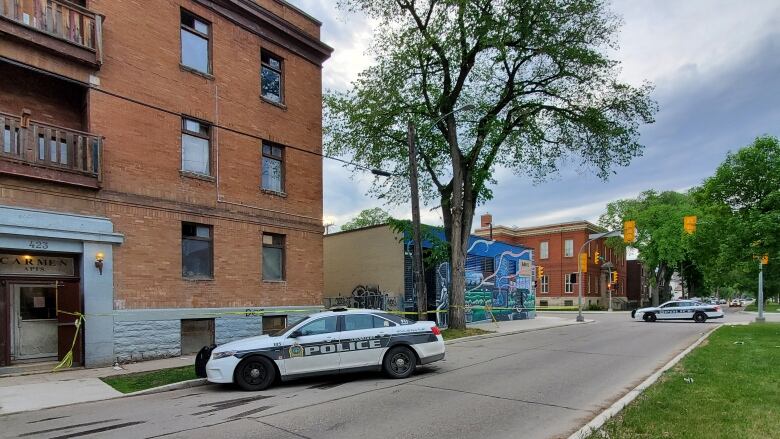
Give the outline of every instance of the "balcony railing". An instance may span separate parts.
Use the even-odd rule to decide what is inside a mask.
[[[0,112],[0,173],[10,174],[96,188],[100,186],[101,174],[102,136],[30,120],[26,116],[19,117]]]
[[[74,44],[95,54],[94,63],[100,64],[102,57],[102,16],[76,4],[63,0],[0,0],[0,17],[47,34],[61,40]]]

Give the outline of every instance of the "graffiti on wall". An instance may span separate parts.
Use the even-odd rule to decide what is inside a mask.
[[[533,276],[532,271],[531,250],[521,250],[517,251],[507,250],[493,256],[490,247],[497,241],[475,240],[468,250],[465,268],[466,285],[465,300],[467,322],[489,320],[509,320],[533,318],[535,314],[535,298],[532,286]],[[448,286],[450,282],[450,270],[449,263],[441,263],[436,270],[436,310],[448,309],[449,301]],[[439,324],[446,325],[446,313],[440,312],[436,314]]]
[[[340,307],[386,310],[399,310],[399,301],[397,295],[392,295],[380,289],[378,285],[357,285],[349,296],[327,297],[323,299],[325,308]]]

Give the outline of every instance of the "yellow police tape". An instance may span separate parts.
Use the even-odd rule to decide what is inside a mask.
[[[73,354],[81,327],[86,321],[86,317],[99,317],[116,316],[118,313],[96,313],[86,314],[79,312],[70,312],[57,309],[57,314],[71,315],[76,317],[74,324],[76,330],[69,350],[64,356],[62,360],[54,367],[53,371],[58,371],[59,369],[72,367],[73,359]],[[249,317],[261,316],[267,314],[306,313],[318,312],[326,308],[309,308],[307,309],[288,309],[258,310],[235,311],[192,313],[184,316],[193,317],[220,316],[237,315]],[[490,314],[493,322],[498,323],[492,311],[501,310],[519,310],[515,307],[493,307],[489,305],[485,306],[468,306],[450,305],[450,308],[470,310],[475,309],[483,309]],[[400,315],[418,315],[417,311],[381,311],[389,314]],[[427,311],[427,314],[448,313],[449,309]],[[519,308],[523,310],[534,310],[531,308]],[[356,310],[361,308],[346,308]]]

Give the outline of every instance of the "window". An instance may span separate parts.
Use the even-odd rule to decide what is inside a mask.
[[[564,275],[565,284],[565,288],[564,292],[567,293],[573,293],[573,286],[577,281],[577,274],[575,273],[572,273]]]
[[[394,323],[379,317],[369,314],[348,314],[344,316],[345,320],[345,326],[344,331],[362,330],[380,328],[394,326]]]
[[[36,320],[57,319],[56,300],[56,292],[55,288],[49,287],[19,287],[19,315],[21,321]]]
[[[303,336],[324,334],[328,333],[337,332],[337,319],[336,315],[331,317],[327,317],[313,321],[303,326],[299,330]]]
[[[208,74],[211,74],[210,57],[210,24],[191,13],[187,11],[181,10],[181,61],[182,65],[197,71]]]
[[[262,97],[276,103],[283,103],[283,79],[282,72],[283,62],[280,58],[273,55],[262,49],[261,54],[261,91]]]
[[[182,121],[182,170],[184,171],[207,176],[210,175],[210,127],[203,123],[192,119],[184,118]]]
[[[542,307],[548,307],[549,305],[548,306],[548,301],[546,300],[541,300],[539,306]]]
[[[263,255],[262,253],[263,265],[262,280],[279,281],[284,280],[285,238],[283,235],[269,234],[264,233],[262,237],[263,247]]]
[[[271,332],[275,333],[283,329],[287,326],[287,318],[284,314],[279,316],[262,316],[262,333],[265,334]]]
[[[573,240],[569,239],[568,239],[564,241],[564,256],[567,257],[573,257],[574,253],[574,245]]]
[[[573,306],[573,300],[564,300],[564,306],[570,307]]]
[[[262,163],[262,188],[268,190],[281,193],[284,192],[284,159],[283,154],[284,150],[283,146],[267,142],[263,142],[262,151],[263,158]]]
[[[212,226],[189,223],[182,223],[182,274],[184,278],[213,278],[213,251],[212,230]]]
[[[541,283],[540,281],[541,289],[541,294],[545,294],[549,293],[549,276],[544,274],[541,278]]]
[[[546,241],[544,241],[540,243],[540,259],[548,259],[549,257],[549,243]]]

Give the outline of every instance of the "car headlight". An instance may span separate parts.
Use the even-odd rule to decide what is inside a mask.
[[[224,351],[222,352],[216,352],[212,353],[212,360],[215,360],[235,355],[236,351]]]

